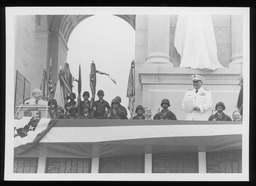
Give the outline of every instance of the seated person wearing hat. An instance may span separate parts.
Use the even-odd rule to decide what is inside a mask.
[[[46,105],[48,104],[46,100],[45,102],[42,98],[42,93],[40,89],[34,89],[32,93],[32,97],[34,97],[30,99],[26,101],[25,100],[25,105]]]
[[[99,90],[97,93],[99,99],[93,103],[93,107],[92,108],[94,113],[94,117],[97,119],[104,119],[106,111],[110,109],[109,103],[103,99],[104,95],[104,91],[103,90]]]
[[[145,120],[145,116],[143,115],[145,112],[145,110],[143,106],[142,105],[138,105],[136,108],[135,112],[137,115],[132,118],[134,119],[141,120]]]
[[[162,111],[158,113],[154,116],[154,120],[177,120],[176,115],[167,108],[170,106],[170,101],[167,99],[163,99],[161,103],[161,107],[164,109],[160,110]]]
[[[215,110],[218,111],[207,120],[212,121],[232,121],[230,117],[223,112],[224,109],[225,111],[225,106],[223,102],[218,102],[215,107]]]
[[[64,116],[63,109],[57,105],[57,101],[55,99],[51,99],[48,101],[49,111],[51,113],[51,117],[54,118],[63,118]]]
[[[105,117],[107,119],[128,119],[127,116],[126,112],[125,112],[121,109],[120,108],[120,100],[116,98],[114,98],[111,103],[111,106],[109,110],[108,109],[108,113],[107,111]]]

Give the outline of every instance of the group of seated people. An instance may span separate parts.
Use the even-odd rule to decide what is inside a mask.
[[[69,101],[65,104],[64,108],[60,107],[55,99],[49,99],[48,101],[49,111],[52,118],[79,119],[128,119],[127,115],[127,111],[125,107],[121,105],[121,99],[118,95],[111,101],[111,105],[105,100],[103,99],[104,95],[104,91],[100,89],[97,93],[98,99],[92,103],[89,99],[90,93],[86,90],[82,95],[83,101],[79,100],[82,98],[78,98],[78,102],[75,101],[76,97],[76,93],[71,93],[69,97]],[[242,121],[242,117],[239,111],[234,111],[232,115],[232,119],[227,115],[223,111],[225,110],[225,106],[223,102],[218,102],[215,107],[216,113],[211,115],[208,120],[211,121]],[[173,112],[168,109],[170,106],[170,101],[167,99],[162,99],[161,104],[162,110],[155,114],[153,118],[155,120],[177,120],[176,116]],[[135,110],[136,115],[131,117],[131,119],[142,120],[151,120],[152,113],[150,109],[142,106],[143,105],[138,105]],[[30,102],[24,104],[31,104]]]

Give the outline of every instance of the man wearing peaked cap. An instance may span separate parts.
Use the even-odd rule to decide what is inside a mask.
[[[192,82],[195,81],[199,81],[199,80],[203,82],[205,80],[202,76],[194,74],[193,76],[192,74]]]
[[[205,80],[202,76],[195,74],[193,76],[192,74],[193,89],[191,89],[187,90],[183,99],[182,104],[182,108],[185,110],[186,114],[186,120],[203,120],[207,121],[209,117],[209,113],[208,113],[212,108],[212,98],[211,93],[210,91],[203,88],[202,85]]]

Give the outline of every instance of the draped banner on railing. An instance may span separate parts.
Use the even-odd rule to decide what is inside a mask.
[[[150,145],[158,148],[175,150],[181,147],[187,150],[196,150],[200,146],[209,148],[205,150],[228,149],[236,149],[241,147],[242,140],[241,136],[242,127],[241,123],[227,122],[190,121],[182,121],[152,120],[148,121],[142,120],[100,120],[94,119],[90,120],[78,119],[73,120],[65,119],[54,120],[46,119],[37,120],[29,118],[24,118],[20,120],[15,120],[15,142],[14,149],[15,155],[19,155],[31,149],[36,146],[33,150],[33,155],[38,154],[39,149],[37,145],[40,141],[41,148],[47,148],[47,153],[55,156],[56,154],[65,155],[71,154],[76,156],[81,155],[85,157],[91,157],[93,153],[99,153],[96,155],[107,155],[114,154],[118,151],[124,153],[138,153],[144,150],[144,146]],[[98,145],[98,150],[92,149],[94,145]]]
[[[15,155],[20,154],[27,151],[31,149],[39,143],[39,142],[48,132],[57,122],[57,120],[52,120],[48,118],[36,119],[38,118],[31,117],[33,118],[27,117],[23,117],[22,119],[18,120],[14,120],[14,153]]]

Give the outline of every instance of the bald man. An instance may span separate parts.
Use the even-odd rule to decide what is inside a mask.
[[[48,106],[48,102],[43,100],[42,99],[42,93],[40,89],[34,89],[32,93],[32,98],[26,101],[25,100],[25,105],[44,105]]]

